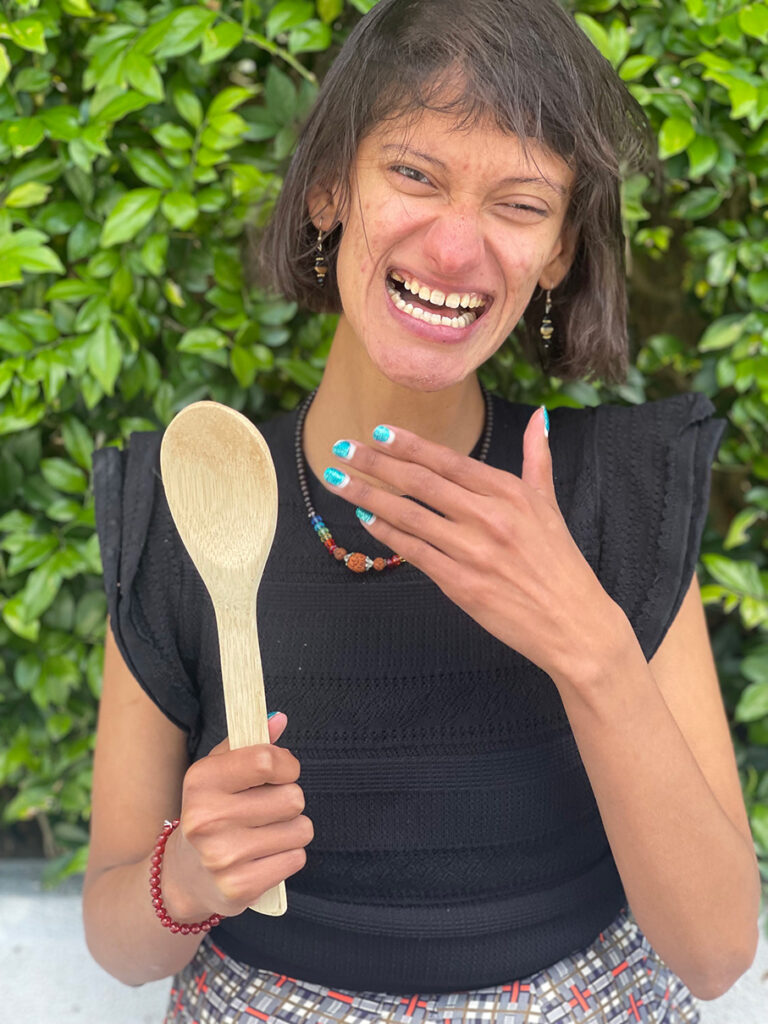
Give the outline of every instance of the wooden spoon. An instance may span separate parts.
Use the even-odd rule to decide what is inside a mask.
[[[277,483],[269,448],[255,426],[239,412],[216,402],[202,401],[190,404],[177,414],[165,431],[160,452],[161,472],[169,508],[180,536],[212,599],[218,631],[226,717],[231,749],[269,742],[265,696],[257,630],[256,603],[257,591],[273,539],[277,516]],[[276,916],[286,913],[285,886],[283,882],[262,894],[250,909]]]

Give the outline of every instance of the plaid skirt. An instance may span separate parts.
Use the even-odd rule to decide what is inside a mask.
[[[695,1001],[685,984],[663,964],[629,913],[624,911],[589,947],[523,979],[479,990],[437,994],[419,993],[403,995],[334,989],[245,965],[224,954],[207,935],[192,961],[174,979],[164,1024],[252,1024],[256,1021],[292,1024],[367,1024],[373,1022],[456,1024],[658,1024],[698,1024],[700,1018]]]

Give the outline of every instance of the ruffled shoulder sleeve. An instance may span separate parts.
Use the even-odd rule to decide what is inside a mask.
[[[191,665],[183,657],[184,639],[182,635],[181,594],[185,552],[168,508],[159,468],[161,431],[132,434],[123,452],[112,446],[95,451],[93,459],[93,480],[96,520],[104,573],[104,583],[111,626],[118,647],[133,675],[151,698],[171,721],[189,733],[190,746],[199,730],[200,703]]]
[[[602,405],[595,409],[594,435],[598,499],[598,533],[600,540],[598,576],[607,592],[627,613],[647,660],[655,653],[680,607],[695,570],[708,511],[711,469],[727,421],[714,417],[714,407],[706,395],[687,393],[635,406]]]

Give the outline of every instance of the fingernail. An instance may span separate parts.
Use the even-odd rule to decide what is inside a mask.
[[[345,440],[339,440],[333,445],[332,450],[333,454],[343,459],[351,459],[356,450],[356,446],[352,442]]]
[[[280,712],[276,711],[273,711],[268,713],[268,719],[270,719],[274,717],[274,716]]]
[[[545,405],[542,405],[541,408],[543,412],[545,431],[545,436],[549,436],[550,425],[550,421],[548,412]]]
[[[383,425],[378,425],[373,432],[373,439],[381,443],[388,444],[393,442],[395,437],[394,431]]]
[[[341,488],[345,486],[349,483],[350,477],[345,473],[333,467],[328,467],[324,472],[324,477],[327,482],[333,486]]]
[[[376,520],[376,516],[369,511],[359,507],[356,507],[355,514],[360,521],[368,525],[373,524]]]

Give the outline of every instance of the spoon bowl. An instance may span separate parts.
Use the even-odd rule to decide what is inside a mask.
[[[277,482],[269,448],[255,426],[237,411],[213,401],[200,401],[183,408],[165,430],[160,451],[161,474],[169,508],[179,534],[210,595],[218,631],[227,726],[231,749],[269,742],[266,705],[257,629],[256,606],[258,588],[274,536],[277,517]],[[283,882],[261,895],[251,909],[273,916],[286,911],[285,887]]]

